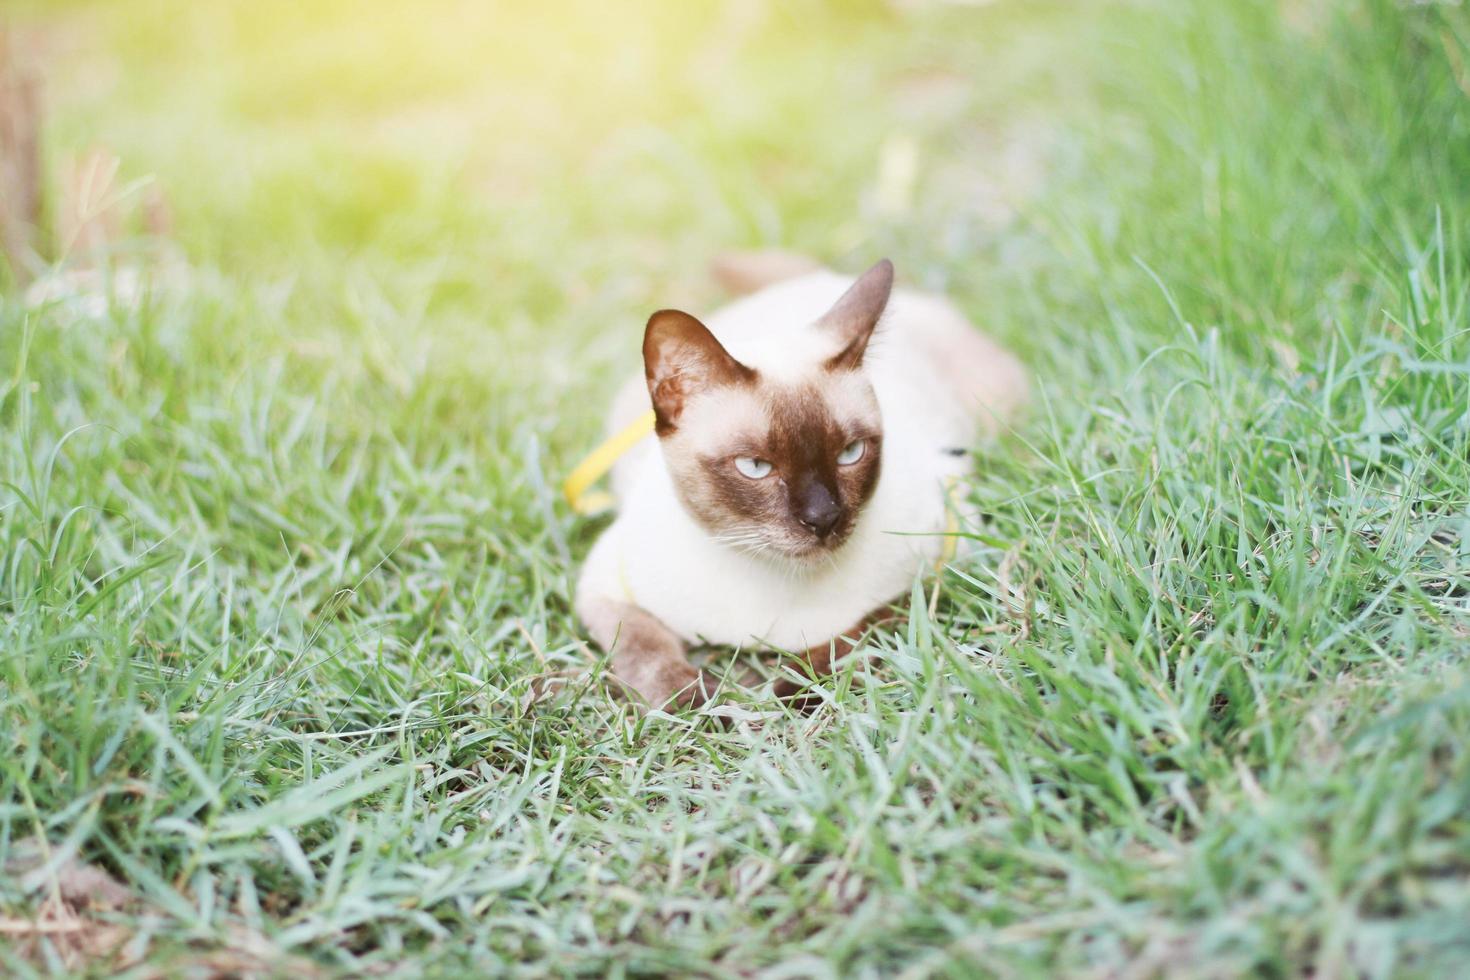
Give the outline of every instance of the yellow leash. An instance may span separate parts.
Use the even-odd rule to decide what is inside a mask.
[[[956,556],[958,549],[960,523],[957,510],[952,501],[953,492],[959,477],[947,477],[944,485],[945,507],[945,518],[944,539],[941,552],[936,560],[934,568],[936,573],[942,573],[943,569]]]
[[[655,414],[650,410],[603,442],[575,467],[563,483],[563,493],[571,509],[577,514],[590,515],[611,508],[615,502],[613,496],[605,491],[591,491],[592,486],[606,474],[622,456],[641,440],[654,432]]]

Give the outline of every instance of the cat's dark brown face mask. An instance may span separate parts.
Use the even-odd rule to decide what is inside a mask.
[[[863,275],[815,326],[819,338],[830,340],[830,349],[806,369],[770,378],[734,359],[698,319],[678,311],[660,311],[650,319],[644,342],[645,367],[660,440],[679,496],[689,513],[722,544],[754,554],[795,561],[818,561],[846,543],[879,482],[882,456],[882,426],[876,398],[863,369],[863,356],[892,289],[892,266],[885,260]]]

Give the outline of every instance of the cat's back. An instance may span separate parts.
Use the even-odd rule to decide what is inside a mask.
[[[952,417],[963,429],[993,431],[1012,416],[1026,400],[1029,386],[1026,373],[1017,359],[983,333],[946,297],[907,288],[896,288],[870,344],[863,363],[887,409],[897,401],[917,400],[921,409]],[[706,323],[733,357],[758,369],[775,373],[806,370],[831,344],[813,325],[853,283],[855,278],[823,269],[779,282],[721,308]]]
[[[737,361],[760,355],[770,341],[788,340],[807,332],[853,282],[853,278],[824,269],[779,282],[729,303],[712,313],[704,322]]]
[[[863,369],[878,396],[887,435],[912,436],[927,447],[936,440],[947,445],[967,445],[983,430],[993,431],[1026,399],[1026,376],[1015,358],[986,337],[945,297],[901,287],[894,290],[863,359]],[[709,328],[736,359],[772,377],[787,375],[799,381],[832,354],[830,337],[815,324],[854,283],[854,278],[822,269],[776,284],[721,308],[706,321]]]

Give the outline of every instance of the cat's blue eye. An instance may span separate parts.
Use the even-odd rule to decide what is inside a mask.
[[[848,444],[838,455],[836,460],[839,465],[850,465],[854,464],[863,458],[866,448],[866,439],[857,439]]]
[[[773,465],[767,460],[746,456],[740,456],[735,459],[735,464],[738,471],[744,476],[751,479],[761,479],[770,474]]]

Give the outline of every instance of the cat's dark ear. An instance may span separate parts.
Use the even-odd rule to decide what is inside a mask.
[[[643,354],[648,388],[655,412],[657,432],[662,435],[672,431],[687,401],[699,392],[723,385],[746,384],[755,380],[755,372],[732,357],[708,329],[695,316],[676,310],[660,310],[652,315],[647,325],[643,346]]]
[[[894,279],[893,264],[884,258],[862,274],[818,322],[818,326],[836,335],[842,343],[842,349],[826,362],[828,368],[834,370],[855,368],[860,365],[873,332],[889,301]]]

